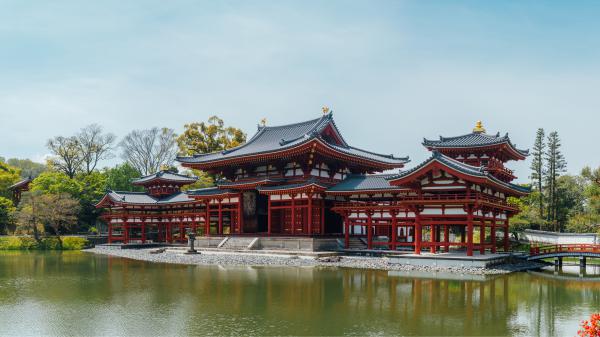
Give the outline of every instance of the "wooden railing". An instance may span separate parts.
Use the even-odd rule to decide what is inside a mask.
[[[445,201],[468,202],[486,202],[503,205],[504,206],[514,207],[506,202],[506,200],[490,195],[479,193],[473,193],[469,194],[463,193],[450,193],[446,194],[411,195],[398,195],[398,200],[382,202],[372,201],[352,201],[336,202],[334,207],[348,207],[359,206],[357,207],[366,206],[376,207],[387,206],[400,206],[408,201],[412,201],[425,202],[429,201],[436,202]]]
[[[563,253],[596,253],[600,254],[600,244],[572,244],[538,245],[535,244],[530,247],[530,256],[544,255],[548,254]]]

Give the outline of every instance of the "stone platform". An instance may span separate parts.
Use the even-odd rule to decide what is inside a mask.
[[[468,256],[463,252],[454,252],[431,254],[433,253],[423,253],[419,255],[412,253],[402,253],[398,254],[394,253],[384,254],[389,260],[389,263],[393,263],[420,266],[445,267],[476,268],[488,268],[509,262],[511,259],[519,257],[518,255],[506,253],[492,253],[481,255],[477,252],[474,252],[473,256]]]

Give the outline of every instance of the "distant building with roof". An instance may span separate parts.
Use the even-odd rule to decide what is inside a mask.
[[[27,178],[23,179],[12,185],[8,187],[12,194],[12,200],[15,206],[16,205],[21,201],[23,191],[24,192],[29,191],[29,186],[32,180],[30,176]]]
[[[176,158],[185,167],[203,171],[219,178],[214,187],[182,191],[182,187],[196,182],[196,178],[163,171],[137,179],[132,183],[145,187],[144,193],[108,191],[96,207],[106,209],[102,217],[109,224],[109,242],[184,242],[188,230],[203,236],[220,235],[339,237],[348,249],[352,241],[363,242],[366,249],[412,250],[419,254],[423,248],[433,252],[463,249],[471,256],[474,250],[495,252],[498,245],[507,250],[509,219],[519,210],[507,202],[507,197],[526,195],[530,190],[511,183],[515,177],[512,171],[503,166],[508,160],[523,160],[528,152],[519,149],[505,136],[486,134],[479,121],[473,132],[459,137],[442,137],[438,140],[424,140],[423,145],[433,153],[430,158],[408,170],[402,170],[410,158],[367,151],[348,144],[335,124],[332,113],[327,110],[322,117],[304,122],[279,126],[259,126],[256,134],[244,144],[228,150]],[[474,242],[474,227],[480,231],[479,244]],[[503,232],[502,243],[498,244],[496,231]],[[401,170],[392,174],[382,174],[389,170]]]

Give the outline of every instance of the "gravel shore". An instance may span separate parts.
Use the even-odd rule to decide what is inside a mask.
[[[485,275],[495,275],[530,269],[535,269],[543,266],[542,264],[530,262],[523,262],[496,266],[492,268],[441,267],[405,265],[388,263],[388,259],[379,257],[365,257],[345,256],[330,258],[316,258],[280,255],[271,255],[235,252],[209,251],[193,255],[186,255],[181,252],[169,250],[158,254],[150,254],[157,249],[122,249],[115,247],[98,246],[84,251],[89,252],[152,262],[199,265],[274,266],[305,267],[312,267],[319,266],[400,271],[445,272],[462,274]]]

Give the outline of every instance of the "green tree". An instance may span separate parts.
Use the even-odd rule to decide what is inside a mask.
[[[14,217],[16,209],[13,204],[12,200],[4,197],[0,197],[0,234],[7,234],[9,230],[13,225],[14,221]]]
[[[76,176],[76,180],[81,188],[79,195],[75,197],[80,201],[80,206],[78,220],[81,229],[87,230],[89,227],[94,225],[100,213],[100,211],[95,207],[95,203],[105,194],[107,183],[107,177],[105,174],[95,171],[94,171],[89,174],[84,174]]]
[[[71,179],[68,175],[62,172],[54,171],[49,171],[41,174],[31,182],[30,187],[31,191],[40,191],[46,194],[55,194],[66,193],[76,198],[80,196],[82,189],[81,183],[75,179]]]
[[[560,149],[561,148],[561,144],[558,132],[554,131],[547,136],[547,148],[545,154],[546,166],[545,177],[548,205],[547,219],[552,223],[554,231],[559,231],[558,216],[558,209],[557,180],[560,175],[566,171],[566,161]]]
[[[19,206],[17,213],[17,218],[18,228],[25,231],[33,234],[36,240],[40,241],[40,234],[45,227],[52,228],[55,235],[59,235],[62,230],[69,230],[75,226],[77,222],[77,215],[79,211],[79,202],[67,193],[46,194],[39,190],[34,190],[24,194],[23,199]],[[59,237],[60,244],[62,244]]]
[[[142,175],[134,167],[127,163],[124,163],[113,168],[105,169],[104,173],[106,177],[106,184],[107,188],[116,191],[124,191],[135,192],[144,191],[143,187],[130,184],[132,180],[140,177]]]
[[[214,178],[209,174],[203,171],[197,170],[191,170],[192,174],[197,177],[198,177],[198,180],[194,183],[183,187],[182,190],[189,190],[202,188],[211,187],[215,185],[214,182]]]
[[[179,149],[179,154],[189,156],[196,154],[209,153],[224,150],[238,146],[246,141],[246,134],[239,129],[234,127],[225,127],[223,120],[216,116],[211,116],[207,122],[198,122],[186,124],[184,132],[177,138],[177,142]]]
[[[582,179],[578,176],[564,175],[557,178],[556,183],[556,220],[558,224],[558,230],[562,231],[570,218],[578,214],[582,214],[584,211],[585,196],[584,195],[584,185]]]
[[[545,137],[545,133],[543,128],[539,128],[537,131],[532,153],[532,157],[531,170],[532,170],[531,177],[533,184],[535,188],[540,193],[537,193],[537,206],[540,218],[544,218],[544,193],[543,195],[544,169]]]
[[[21,180],[20,173],[19,169],[0,161],[0,197],[12,198],[12,195],[8,188],[12,185]]]
[[[24,159],[12,158],[7,160],[7,164],[12,166],[21,170],[21,178],[32,178],[32,179],[36,177],[43,172],[47,171],[48,167],[43,164],[35,162],[29,159]]]

